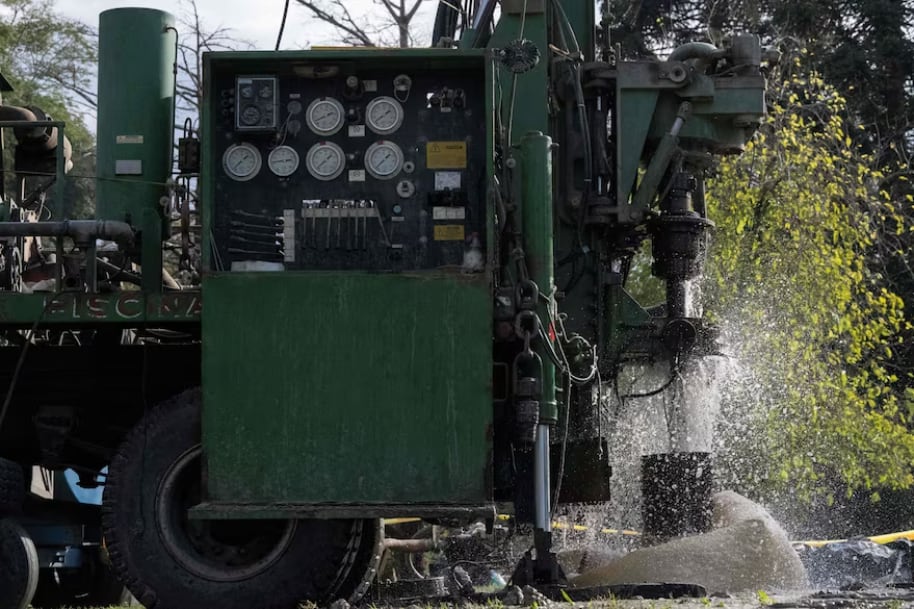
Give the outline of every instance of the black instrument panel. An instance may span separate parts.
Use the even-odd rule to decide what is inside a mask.
[[[374,60],[360,52],[357,60],[265,60],[212,62],[209,128],[212,180],[211,225],[215,268],[225,270],[309,270],[358,269],[388,271],[451,268],[479,270],[485,246],[489,108],[483,57],[425,61],[413,54],[402,61]]]

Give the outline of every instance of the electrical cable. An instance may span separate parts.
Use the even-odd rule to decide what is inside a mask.
[[[512,144],[512,137],[513,123],[516,101],[517,84],[518,74],[514,72],[512,79],[512,86],[507,127],[507,145],[509,148]],[[527,8],[527,0],[523,0],[521,18],[518,39],[522,40],[524,39]]]
[[[275,47],[275,50],[278,51],[280,47],[285,27],[290,4],[290,0],[285,0],[285,3],[280,26]]]
[[[558,354],[553,350],[550,338],[545,331],[541,319],[538,325],[538,332],[547,349],[547,353],[563,374],[567,374],[572,382],[579,385],[591,383],[595,379],[598,372],[598,357],[596,347],[579,334],[568,335],[564,325],[565,314],[557,314],[557,303],[554,296],[555,288],[553,288],[553,294],[549,297],[541,292],[539,297],[546,301],[549,320],[556,335],[556,345],[558,349]],[[562,341],[569,344],[573,342],[583,343],[582,352],[590,351],[591,355],[591,368],[586,377],[578,377],[571,372],[571,365],[563,346]],[[559,355],[561,355],[560,361],[557,361]]]
[[[620,399],[647,398],[658,395],[668,389],[679,376],[679,371],[677,366],[673,371],[670,378],[662,385],[658,388],[644,393],[634,393],[618,396]]]

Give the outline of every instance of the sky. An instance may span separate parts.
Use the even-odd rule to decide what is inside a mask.
[[[195,0],[203,31],[211,32],[225,27],[230,38],[248,43],[255,49],[274,50],[281,21],[285,0]],[[97,29],[100,13],[111,8],[136,7],[153,8],[169,12],[177,18],[179,32],[181,17],[191,15],[189,0],[54,0],[54,9],[58,14],[76,19]],[[289,12],[280,49],[301,49],[313,46],[340,44],[332,27],[310,17],[307,11],[294,0],[290,0]],[[351,14],[378,23],[386,23],[382,10],[374,0],[344,0]],[[430,39],[437,2],[433,0],[422,0],[423,4],[413,21],[416,31],[426,41]],[[91,108],[84,111],[88,128],[94,133],[96,119]]]
[[[197,0],[197,6],[205,29],[230,28],[233,37],[251,42],[257,49],[274,49],[284,6],[284,0]],[[167,11],[178,17],[183,13],[187,14],[188,2],[180,0],[55,0],[56,12],[97,27],[99,13],[110,8],[129,7],[155,8]],[[311,45],[334,44],[332,29],[309,18],[304,8],[291,0],[289,13],[281,48],[288,49],[306,48]],[[436,4],[433,0],[425,0],[424,5],[417,16],[416,22],[419,29],[427,29],[429,37]],[[346,0],[346,6],[353,15],[366,15],[377,14],[378,7],[370,0]]]

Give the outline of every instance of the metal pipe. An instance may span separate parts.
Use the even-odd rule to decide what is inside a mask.
[[[7,121],[35,122],[39,120],[36,114],[30,109],[22,107],[7,105],[2,105],[0,108],[0,120]],[[28,125],[24,125],[13,130],[18,140],[37,140],[44,139],[47,131],[43,128],[38,126]],[[48,138],[46,143],[52,145],[47,149],[52,149],[56,144],[56,140],[52,138]]]
[[[721,58],[726,55],[726,51],[715,46],[713,44],[701,42],[690,42],[677,47],[669,56],[666,61],[685,61],[693,59],[698,59],[704,61],[708,61]]]
[[[535,528],[547,532],[552,532],[551,521],[550,494],[551,490],[550,477],[550,428],[548,424],[540,424],[537,428],[534,456],[534,476]]]
[[[98,220],[66,220],[47,222],[0,222],[0,237],[58,236],[69,236],[79,243],[88,243],[96,239],[102,239],[109,240],[124,244],[129,244],[133,242],[135,235],[133,229],[126,222]]]
[[[402,539],[388,538],[383,541],[385,549],[407,553],[419,553],[437,550],[441,547],[437,539],[432,538],[416,539]]]
[[[167,270],[168,269],[162,268],[162,274],[163,284],[170,289],[179,291],[183,289],[182,287]]]
[[[38,107],[22,107],[7,105],[0,105],[0,127],[12,127],[20,148],[30,154],[40,156],[60,147],[64,152],[63,157],[68,170],[71,164],[72,148],[68,138],[63,133],[63,123],[59,121],[53,121]]]
[[[667,318],[683,318],[688,317],[687,305],[688,297],[688,288],[686,282],[681,278],[677,277],[667,281],[666,292]]]

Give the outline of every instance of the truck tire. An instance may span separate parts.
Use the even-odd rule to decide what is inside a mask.
[[[366,546],[378,543],[378,520],[293,520],[271,521],[247,520],[188,520],[186,510],[201,500],[201,391],[193,388],[151,410],[126,437],[110,464],[103,501],[103,532],[110,560],[119,578],[146,609],[186,609],[190,607],[218,607],[222,609],[296,609],[300,602],[345,598],[354,602],[370,573],[372,552],[366,551]]]
[[[0,607],[14,609],[25,609],[29,606],[38,584],[39,568],[38,555],[34,544],[26,531],[11,519],[0,519],[0,564]]]
[[[17,515],[21,510],[25,495],[25,482],[22,467],[17,463],[0,457],[0,517],[7,515]]]

